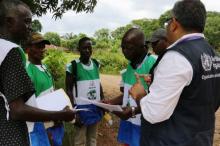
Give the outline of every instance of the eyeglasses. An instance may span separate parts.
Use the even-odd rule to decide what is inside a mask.
[[[169,19],[168,17],[164,23],[164,28],[166,29],[173,19],[173,17],[170,17]]]
[[[164,25],[165,30],[168,26],[173,20],[177,21],[179,20],[175,17],[171,17],[167,18],[164,24]]]

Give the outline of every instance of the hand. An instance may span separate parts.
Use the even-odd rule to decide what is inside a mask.
[[[130,119],[128,118],[132,117],[132,111],[131,107],[123,107],[122,109],[124,110],[121,112],[115,112],[117,111],[113,112],[113,113],[119,117],[120,119],[125,120]]]
[[[144,79],[144,81],[148,84],[146,85],[150,85],[152,81],[151,78],[151,74],[137,74],[138,76]]]
[[[75,113],[72,111],[74,110],[72,110],[67,106],[62,110],[63,114],[62,112],[63,116],[63,120],[66,121],[72,121],[75,117]]]
[[[74,125],[78,127],[82,127],[83,125],[83,124],[80,119],[80,117],[77,113],[76,115],[75,119],[76,117]]]
[[[100,102],[107,104],[111,104],[111,100],[109,99],[102,99]]]
[[[62,121],[54,121],[54,126],[60,126],[64,123]]]
[[[141,83],[140,76],[137,74],[135,74],[136,78],[136,83],[130,88],[129,93],[135,100],[139,102],[140,101],[142,97],[146,96],[147,94],[142,84]]]

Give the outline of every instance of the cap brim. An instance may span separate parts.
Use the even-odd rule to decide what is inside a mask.
[[[41,39],[43,40],[40,40],[32,41],[31,44],[42,43],[49,45],[52,44],[47,40]]]
[[[159,39],[160,38],[152,38],[148,41],[151,43],[157,42]]]

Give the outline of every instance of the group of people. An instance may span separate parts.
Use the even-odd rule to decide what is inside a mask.
[[[74,142],[74,146],[96,146],[97,132],[97,125],[103,116],[103,110],[92,104],[88,104],[78,97],[114,105],[122,105],[122,112],[112,112],[121,119],[118,134],[118,141],[125,146],[212,146],[215,126],[215,115],[220,103],[220,58],[209,44],[203,34],[206,20],[206,8],[200,0],[185,0],[177,1],[171,11],[171,15],[164,24],[164,28],[160,28],[153,33],[150,39],[146,39],[144,33],[138,28],[131,28],[124,35],[121,42],[122,53],[129,62],[126,69],[121,72],[121,82],[120,86],[121,94],[117,97],[105,100],[100,80],[99,71],[100,64],[97,60],[92,58],[92,42],[90,38],[86,37],[80,39],[78,43],[79,59],[72,60],[66,67],[66,92],[73,106],[78,109],[88,109],[89,111],[80,111],[76,113],[67,107],[60,111],[48,111],[37,108],[36,103],[36,98],[54,91],[54,84],[53,79],[46,65],[42,63],[46,45],[51,43],[38,33],[31,33],[32,14],[28,6],[19,0],[0,0],[0,7],[0,86],[0,146],[61,146],[64,133],[64,129],[62,121],[73,121],[74,134],[71,140]],[[149,43],[155,54],[149,53],[148,48]],[[20,48],[25,41],[25,49]],[[24,51],[27,53],[28,59],[27,61]],[[53,124],[45,123],[49,121],[53,121]]]

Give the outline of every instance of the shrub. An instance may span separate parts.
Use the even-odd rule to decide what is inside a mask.
[[[119,73],[122,69],[126,68],[128,62],[127,61],[124,57],[122,53],[118,52],[117,53],[113,52],[108,52],[100,50],[96,50],[98,51],[95,51],[93,57],[100,61],[101,65],[101,73],[110,74],[119,74]]]
[[[44,60],[43,62],[48,66],[49,70],[53,77],[55,83],[55,87],[58,88],[62,88],[60,87],[64,88],[65,69],[66,62],[67,62],[63,51],[52,49],[48,49]]]
[[[47,32],[47,34],[46,32],[44,36],[45,38],[45,39],[49,40],[51,44],[55,45],[56,46],[60,46],[61,44],[61,40],[59,34],[52,32]]]

